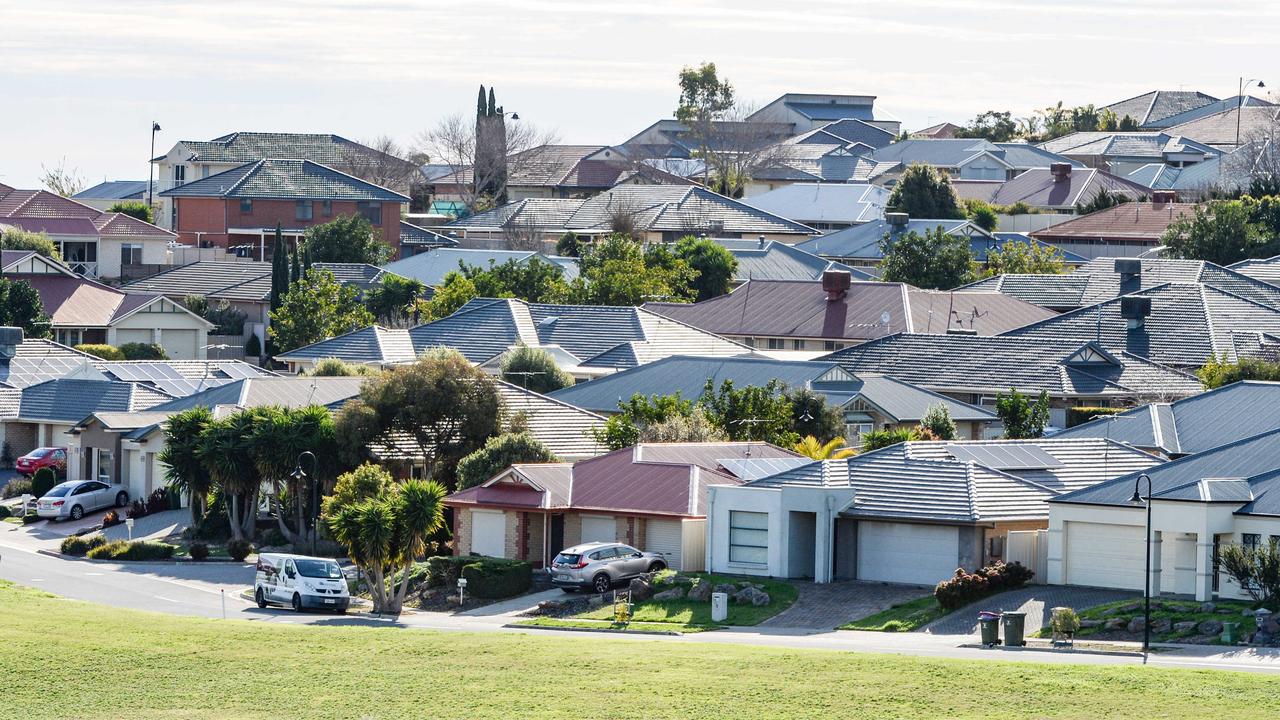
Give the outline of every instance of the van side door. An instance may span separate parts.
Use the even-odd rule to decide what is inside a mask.
[[[268,583],[269,593],[273,599],[278,601],[286,597],[283,590],[285,559],[280,559],[274,566]]]

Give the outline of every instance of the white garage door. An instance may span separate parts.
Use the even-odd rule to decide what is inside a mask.
[[[500,511],[490,511],[472,510],[472,535],[471,552],[492,557],[504,557],[505,549],[505,532],[506,528],[505,513]]]
[[[616,522],[612,516],[593,516],[583,515],[581,519],[582,536],[580,542],[614,542],[617,538]]]
[[[1141,590],[1144,585],[1143,531],[1142,527],[1094,523],[1068,522],[1064,524],[1066,556],[1065,561],[1065,584]]]
[[[943,526],[859,521],[858,526],[857,553],[858,560],[857,579],[931,586],[953,575],[958,564],[959,546],[958,527]]]
[[[649,519],[646,523],[645,532],[646,544],[645,551],[662,554],[669,568],[681,570],[681,556],[683,541],[681,520],[665,520]]]
[[[129,343],[136,343],[151,344],[153,336],[152,331],[148,329],[123,328],[116,331],[116,344],[117,346]]]
[[[162,331],[161,344],[170,359],[197,359],[197,354],[196,346],[197,342],[197,330],[185,330],[167,329]]]

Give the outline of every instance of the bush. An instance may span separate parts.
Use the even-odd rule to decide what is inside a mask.
[[[196,561],[202,561],[208,558],[210,553],[208,545],[201,543],[195,543],[189,546],[188,552],[191,558]]]
[[[110,361],[119,361],[127,359],[121,350],[113,346],[106,344],[82,344],[74,346],[74,349],[94,356],[100,359]]]
[[[3,498],[8,499],[20,496],[24,494],[32,494],[32,483],[31,479],[25,478],[14,478],[3,488]]]
[[[1080,627],[1080,617],[1074,609],[1069,607],[1057,607],[1052,610],[1051,621],[1051,628],[1054,633],[1063,635],[1075,633]]]
[[[491,599],[511,597],[527,591],[532,586],[532,566],[529,562],[491,558],[482,558],[474,562],[464,565],[461,573],[463,578],[467,580],[466,592],[476,598]]]
[[[989,566],[982,568],[979,572],[987,578],[989,587],[992,593],[1021,588],[1034,577],[1034,572],[1017,562],[1007,564],[1001,561]]]
[[[82,557],[92,550],[106,544],[106,539],[100,534],[95,533],[87,536],[69,536],[62,541],[60,548],[60,552],[65,555],[69,555],[78,557]]]
[[[88,550],[87,557],[91,559],[134,561],[166,559],[172,557],[176,547],[166,543],[151,541],[134,541],[118,540],[105,543]]]
[[[102,525],[103,529],[117,525],[123,522],[116,510],[111,510],[104,514]]]
[[[8,506],[0,505],[0,519],[8,518],[11,517],[12,513]]]
[[[28,512],[23,518],[23,525],[31,524],[37,522],[41,519],[36,512]]]
[[[123,355],[125,360],[165,360],[169,358],[164,350],[160,345],[152,343],[126,343],[119,346],[119,350]]]
[[[1034,572],[1017,562],[1009,564],[998,562],[971,574],[959,568],[951,579],[940,582],[935,588],[934,595],[940,606],[947,610],[954,610],[979,600],[991,594],[1019,588],[1024,585],[1034,576]]]
[[[57,483],[57,477],[55,471],[48,467],[44,467],[37,470],[31,480],[31,494],[36,497],[41,497],[48,493]]]
[[[435,556],[427,558],[427,583],[429,587],[445,586],[454,587],[464,565],[480,559],[475,556]]]
[[[1070,428],[1091,421],[1095,416],[1102,415],[1114,415],[1123,412],[1124,408],[1115,408],[1082,406],[1068,408],[1067,412],[1066,427]]]
[[[262,352],[261,342],[256,333],[252,333],[245,343],[244,349],[245,353],[248,358],[256,358],[261,356]]]
[[[246,540],[232,540],[227,543],[226,548],[229,556],[236,561],[243,561],[254,549],[252,543]]]

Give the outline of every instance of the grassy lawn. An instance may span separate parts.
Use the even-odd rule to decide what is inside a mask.
[[[676,625],[672,623],[655,623],[633,622],[624,626],[615,626],[611,621],[582,619],[574,618],[567,619],[540,617],[513,623],[521,626],[563,628],[608,629],[619,631],[633,631],[694,633],[717,629],[717,626],[681,625]]]
[[[61,599],[42,592],[0,582],[0,668],[5,678],[4,718],[275,718],[283,717],[400,719],[415,717],[462,718],[563,717],[590,715],[656,718],[721,717],[807,718],[835,713],[848,717],[903,718],[1132,718],[1137,707],[1146,718],[1221,716],[1239,720],[1276,716],[1275,678],[1264,674],[1122,666],[1050,665],[997,661],[970,662],[882,655],[651,640],[619,642],[599,634],[548,637],[499,633],[449,633],[389,628],[297,625],[199,619],[129,611]]]
[[[948,614],[937,602],[931,594],[923,597],[893,606],[888,609],[843,625],[837,629],[888,632],[907,632],[912,631]]]
[[[681,599],[664,601],[649,600],[634,604],[632,621],[643,622],[673,623],[683,626],[718,625],[711,620],[711,602],[697,602]],[[798,592],[794,586],[789,583],[761,578],[749,578],[751,582],[760,584],[770,597],[770,604],[759,607],[729,603],[726,625],[756,625],[789,607],[796,599]],[[612,620],[614,611],[610,603],[578,615],[579,619]],[[716,584],[741,582],[744,578],[698,573],[689,574]]]
[[[1241,617],[1242,610],[1254,607],[1251,603],[1233,600],[1214,601],[1217,610],[1231,610],[1231,614],[1208,613],[1198,612],[1201,603],[1193,601],[1169,601],[1153,599],[1151,616],[1153,621],[1166,617],[1173,623],[1188,621],[1202,622],[1208,620],[1241,623],[1241,632],[1251,632],[1255,627],[1253,619]],[[1125,600],[1102,605],[1078,612],[1082,620],[1104,620],[1110,617],[1120,617],[1127,620],[1144,615],[1141,601]],[[1160,642],[1174,642],[1197,635],[1199,631],[1194,630],[1187,632],[1152,632],[1152,640]],[[1094,635],[1111,636],[1113,631],[1106,631],[1100,627],[1082,628],[1076,633],[1076,637],[1082,638]],[[1038,637],[1051,637],[1052,629],[1046,626],[1038,632]],[[1138,602],[1138,609],[1116,613],[1117,608],[1132,605]]]
[[[216,558],[225,559],[229,558],[225,545],[206,544],[209,551],[208,558]],[[189,548],[191,543],[184,541],[165,540],[177,545],[177,549],[174,554],[174,558],[190,558]]]

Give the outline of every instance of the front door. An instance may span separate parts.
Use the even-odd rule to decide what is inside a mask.
[[[551,517],[550,528],[550,556],[549,560],[552,559],[564,549],[564,515],[555,515]]]

